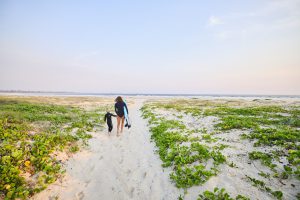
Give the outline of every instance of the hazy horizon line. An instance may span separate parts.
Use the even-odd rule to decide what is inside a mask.
[[[134,96],[139,95],[149,95],[156,96],[154,95],[161,96],[222,96],[272,96],[279,96],[288,97],[286,96],[293,97],[300,97],[300,93],[299,95],[291,94],[263,94],[243,93],[153,93],[133,92],[126,93],[122,92],[118,93],[119,92],[109,92],[111,93],[105,92],[88,92],[68,91],[56,91],[36,90],[0,90],[0,93],[38,93],[45,94],[49,93],[54,94],[62,94],[69,95],[67,94],[74,95],[126,95],[130,96],[130,95]]]

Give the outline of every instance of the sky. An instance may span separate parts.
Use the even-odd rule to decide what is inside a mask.
[[[196,0],[154,0],[150,1],[116,0],[107,1],[77,0],[0,0],[0,90],[61,91],[110,93],[168,93],[191,94],[253,94],[300,95],[300,0],[225,0],[200,1]]]

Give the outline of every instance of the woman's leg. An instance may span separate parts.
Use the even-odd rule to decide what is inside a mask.
[[[122,120],[121,129],[121,134],[123,132],[124,122],[125,117],[124,116],[120,119]]]
[[[117,135],[119,135],[120,121],[121,119],[118,115],[117,117]]]

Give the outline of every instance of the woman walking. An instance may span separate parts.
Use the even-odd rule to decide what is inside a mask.
[[[127,106],[124,102],[121,96],[118,96],[115,100],[116,104],[115,102],[115,111],[117,115],[117,136],[119,136],[120,130],[120,124],[121,126],[121,133],[123,132],[124,122],[124,109],[126,109],[128,115],[128,110]]]

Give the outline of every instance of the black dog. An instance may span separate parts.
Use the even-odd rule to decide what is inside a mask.
[[[105,115],[104,120],[105,121],[107,122],[108,128],[108,132],[110,133],[112,131],[113,127],[112,121],[111,117],[114,116],[115,117],[117,116],[109,112],[108,111]]]

